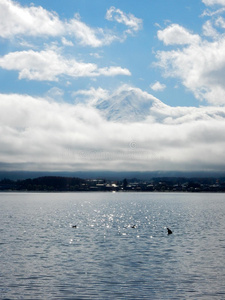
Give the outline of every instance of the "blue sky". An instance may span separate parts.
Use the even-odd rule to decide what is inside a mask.
[[[81,45],[72,37],[65,36],[74,46],[66,46],[62,49],[63,55],[73,57],[80,61],[88,63],[95,63],[104,67],[113,65],[130,70],[132,76],[123,76],[103,77],[95,78],[95,83],[92,78],[85,78],[73,80],[71,77],[66,79],[61,78],[60,82],[42,81],[36,81],[18,80],[18,72],[1,69],[1,78],[4,83],[2,92],[17,92],[37,94],[41,95],[52,87],[56,86],[65,90],[65,81],[70,81],[71,85],[67,90],[66,100],[71,101],[69,93],[79,88],[83,89],[89,87],[99,87],[113,89],[118,87],[122,82],[133,85],[160,97],[161,100],[170,105],[198,105],[198,101],[196,101],[192,94],[179,84],[179,80],[175,80],[170,78],[164,78],[161,70],[153,65],[156,60],[155,54],[157,51],[170,48],[164,45],[157,37],[157,32],[171,24],[178,24],[186,28],[194,33],[201,33],[203,24],[207,18],[200,17],[206,6],[200,1],[133,1],[111,1],[110,3],[105,1],[81,1],[32,1],[34,2],[27,1],[11,2],[15,5],[20,4],[21,10],[32,6],[37,8],[41,7],[50,13],[56,13],[59,21],[64,22],[73,19],[75,14],[79,14],[81,22],[94,30],[100,28],[105,31],[112,31],[108,34],[117,35],[118,38],[123,39],[124,32],[130,27],[115,21],[106,20],[106,12],[112,7],[121,10],[121,13],[128,18],[136,18],[140,20],[140,28],[130,34],[122,41],[114,41],[108,45],[104,45],[97,47],[94,45]],[[4,37],[1,41],[1,55],[5,55],[10,51],[20,51],[32,49],[45,49],[57,42],[57,47],[62,48],[62,34],[52,36],[44,33],[41,35],[35,35],[19,33],[14,35],[8,39]],[[167,86],[164,91],[159,92],[153,91],[149,86],[157,81]],[[21,46],[22,41],[33,44],[34,47],[27,47]]]
[[[223,148],[225,141],[223,132],[224,122],[225,84],[224,78],[225,70],[225,0],[128,0],[120,1],[84,0],[24,1],[0,0],[0,75],[1,143],[0,158],[3,168],[15,169],[19,168],[41,170],[45,161],[46,169],[57,170],[84,169],[118,169],[119,165],[122,170],[197,169],[219,169],[224,160]],[[120,97],[125,90],[129,93],[132,89],[141,99],[154,97],[163,108],[156,112],[156,104],[149,114],[148,121],[129,124],[108,122],[96,109],[93,105],[97,101]],[[126,153],[130,154],[129,145],[133,143],[139,147],[137,153],[132,152],[133,165],[128,165],[129,159],[122,159]],[[111,162],[102,164],[102,155],[107,158],[110,152]],[[82,160],[82,152],[91,154],[88,160]],[[57,155],[53,157],[49,153],[56,151]],[[216,158],[208,165],[210,157]],[[93,160],[93,151],[98,154]],[[117,157],[113,154],[120,153],[124,153]],[[141,155],[148,149],[146,156]],[[203,150],[206,157],[201,156]],[[160,152],[155,145],[159,145]],[[181,155],[181,148],[185,154]]]

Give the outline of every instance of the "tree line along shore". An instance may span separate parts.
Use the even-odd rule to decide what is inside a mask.
[[[29,191],[52,192],[86,192],[90,191],[117,192],[225,192],[225,177],[221,178],[196,178],[174,177],[163,177],[151,178],[147,180],[140,180],[137,178],[119,180],[99,179],[84,179],[73,177],[47,176],[35,178],[30,178],[22,180],[18,180],[4,179],[0,180],[0,191]]]

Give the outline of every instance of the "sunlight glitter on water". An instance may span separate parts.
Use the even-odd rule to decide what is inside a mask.
[[[3,298],[16,299],[19,294],[22,299],[154,299],[222,299],[224,294],[224,288],[222,283],[225,279],[224,268],[224,257],[225,241],[224,234],[225,226],[224,222],[225,204],[222,194],[201,195],[193,194],[113,194],[96,194],[92,193],[82,194],[69,194],[0,194],[0,200],[2,215],[0,222],[1,239],[0,244],[1,255],[0,286],[0,292]],[[171,226],[173,234],[169,237],[165,226]],[[71,228],[75,224],[80,224],[75,228]]]

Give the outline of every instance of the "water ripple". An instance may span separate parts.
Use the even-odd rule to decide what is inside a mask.
[[[225,279],[224,269],[225,227],[224,221],[225,205],[222,194],[163,194],[145,193],[141,194],[75,193],[67,194],[8,194],[6,198],[2,193],[0,199],[2,214],[0,221],[1,233],[0,245],[1,249],[0,290],[2,299],[140,299],[224,299],[225,290],[222,284]],[[173,229],[173,234],[168,236],[166,226]],[[71,227],[76,224],[76,228]]]

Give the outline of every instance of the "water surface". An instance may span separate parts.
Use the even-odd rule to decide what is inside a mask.
[[[0,221],[0,299],[190,299],[225,299],[225,293],[225,265],[224,261],[225,247],[225,224],[224,220],[225,212],[225,194],[149,193],[6,193],[0,193],[1,216]],[[167,235],[166,226],[173,230],[173,235]],[[77,224],[77,228],[71,227]]]

